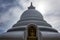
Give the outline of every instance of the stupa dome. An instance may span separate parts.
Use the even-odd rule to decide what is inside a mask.
[[[29,20],[27,19],[32,20],[34,20],[32,19],[37,20],[43,20],[43,17],[41,13],[34,9],[30,9],[26,10],[23,14],[22,13],[21,20]]]
[[[23,26],[33,23],[34,24],[36,24],[42,26],[46,26],[51,27],[51,25],[47,23],[44,19],[42,14],[38,11],[37,11],[33,5],[32,6],[32,2],[31,4],[28,8],[28,10],[24,11],[20,18],[20,20],[16,23],[18,24],[16,24],[12,27]]]

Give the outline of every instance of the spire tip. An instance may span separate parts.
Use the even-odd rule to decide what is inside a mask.
[[[36,8],[32,5],[32,1],[30,7],[27,8],[29,9],[34,9]]]

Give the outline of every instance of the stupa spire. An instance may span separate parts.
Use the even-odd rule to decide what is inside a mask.
[[[32,1],[30,7],[27,8],[29,9],[35,9],[35,8],[32,3]]]
[[[31,6],[33,6],[32,3],[31,1]]]

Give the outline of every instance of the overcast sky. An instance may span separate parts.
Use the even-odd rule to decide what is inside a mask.
[[[36,8],[36,10],[37,10],[42,14],[44,18],[48,23],[52,25],[52,27],[58,30],[59,32],[60,30],[60,0],[0,0],[0,33],[4,33],[5,32],[10,28],[13,26],[11,25],[13,25],[19,20],[22,13],[26,10],[27,10],[27,7],[30,6],[30,3],[33,2],[33,4]]]

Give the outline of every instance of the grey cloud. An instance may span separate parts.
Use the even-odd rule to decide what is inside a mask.
[[[0,0],[0,13],[3,12],[9,11],[7,10],[10,8],[12,4],[13,3],[9,2],[9,0]]]
[[[22,4],[21,6],[18,2],[18,0],[0,0],[0,14],[2,12],[6,12],[7,11],[12,7],[17,6],[21,8],[22,9],[23,9]]]
[[[18,13],[12,13],[15,11],[13,10],[19,10],[16,8],[20,8],[20,12],[23,8],[22,5],[19,5],[18,0],[0,0],[0,33],[2,33],[6,31],[7,29],[11,28],[14,23],[16,23],[16,21],[17,21],[19,16],[15,16],[17,15],[16,14],[18,15]]]

